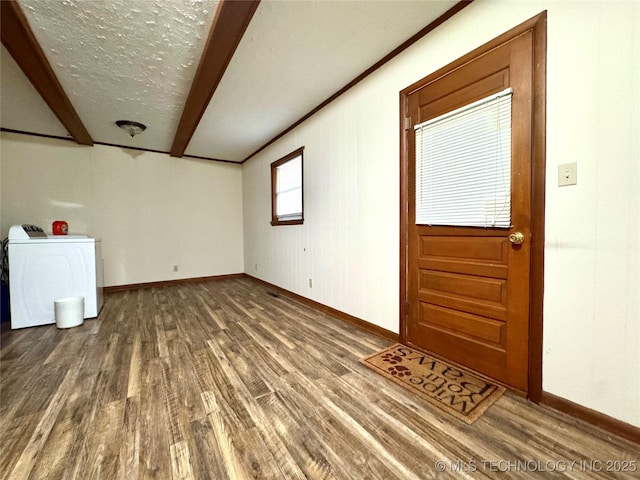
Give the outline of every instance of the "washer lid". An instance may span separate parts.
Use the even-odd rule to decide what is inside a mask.
[[[49,235],[45,238],[14,239],[9,240],[9,244],[36,244],[49,243],[87,243],[94,242],[95,239],[86,235]]]

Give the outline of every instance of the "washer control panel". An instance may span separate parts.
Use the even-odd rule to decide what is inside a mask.
[[[25,224],[21,225],[14,225],[10,227],[8,235],[9,240],[24,240],[32,238],[47,238],[47,236],[44,232],[42,228],[35,225]]]

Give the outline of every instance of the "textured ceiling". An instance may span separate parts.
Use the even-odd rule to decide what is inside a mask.
[[[102,1],[70,0],[20,0],[20,4],[57,77],[93,139],[99,142],[127,145],[164,151],[170,148],[197,65],[217,7],[217,1],[205,0],[196,2],[189,0],[116,0]],[[113,124],[117,119],[130,119],[146,124],[148,128],[144,134],[132,139]]]
[[[239,161],[262,146],[454,5],[454,0],[425,1],[385,0],[351,1],[284,1],[262,0],[186,150],[187,155]],[[19,0],[20,6],[62,86],[93,140],[97,142],[169,152],[218,4],[216,0]],[[51,113],[3,47],[2,52],[2,128],[66,137],[66,130]],[[129,119],[144,123],[148,129],[132,139],[114,125],[117,119]]]

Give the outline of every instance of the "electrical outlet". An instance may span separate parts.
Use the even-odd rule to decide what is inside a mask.
[[[308,281],[309,288],[312,288],[313,287],[312,280],[310,277]]]
[[[258,265],[259,264],[255,263],[255,271],[258,271]]]
[[[173,272],[178,272],[179,268],[178,265],[173,265]]]

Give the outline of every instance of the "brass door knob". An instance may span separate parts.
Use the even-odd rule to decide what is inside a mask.
[[[519,245],[523,243],[525,239],[523,233],[519,232],[514,232],[508,235],[508,239],[511,243],[515,245]]]

